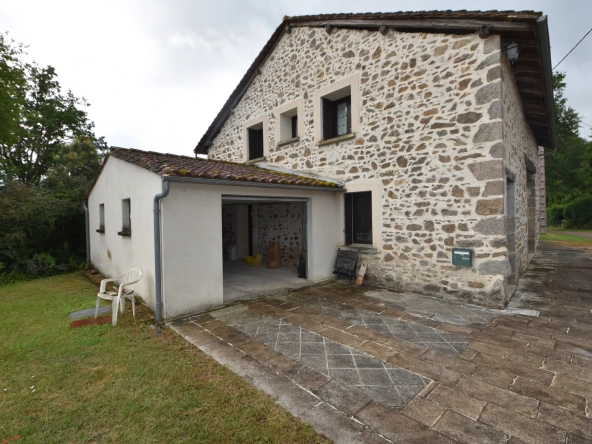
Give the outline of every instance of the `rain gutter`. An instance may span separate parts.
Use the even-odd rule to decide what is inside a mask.
[[[163,177],[162,188],[162,192],[155,195],[153,203],[154,223],[154,241],[155,263],[155,281],[156,315],[156,320],[157,322],[162,320],[163,303],[162,300],[162,272],[161,231],[160,216],[161,212],[160,205],[160,200],[168,196],[170,189],[170,182],[167,177]]]
[[[88,208],[87,201],[83,201],[84,210],[85,214],[85,228],[86,244],[86,248],[87,268],[89,268],[91,264],[90,253],[90,246],[89,225],[89,212]]]
[[[343,188],[320,186],[295,185],[272,183],[250,182],[230,180],[196,178],[190,177],[166,176],[162,180],[179,183],[188,183],[210,185],[215,185],[241,187],[250,187],[271,188],[290,189],[304,191],[324,191],[344,193],[347,191]]]

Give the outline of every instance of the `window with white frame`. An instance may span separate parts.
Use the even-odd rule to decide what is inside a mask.
[[[358,244],[373,244],[372,231],[372,191],[365,191],[363,192],[344,193],[344,211],[345,245]]]
[[[264,157],[264,137],[263,124],[259,123],[247,129],[248,133],[248,160],[252,160],[257,159]]]
[[[267,149],[268,138],[267,131],[267,114],[263,114],[250,120],[243,124],[244,144],[243,158],[246,163],[264,160]]]
[[[322,104],[322,136],[323,140],[327,140],[346,135],[351,133],[351,113],[352,109],[351,96],[351,88],[348,84],[348,86],[325,96],[321,98]]]
[[[298,121],[297,108],[294,108],[281,114],[280,115],[280,142],[288,141],[295,139],[299,136],[298,131]]]
[[[313,92],[314,108],[314,125],[315,141],[321,145],[336,142],[354,137],[359,128],[359,76],[357,73],[320,88]]]
[[[275,140],[278,145],[288,144],[299,141],[301,136],[304,131],[303,120],[303,99],[301,97],[282,104],[273,110],[273,114],[278,117],[275,130]]]

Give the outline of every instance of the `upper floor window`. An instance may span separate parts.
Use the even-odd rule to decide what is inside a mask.
[[[314,110],[314,139],[320,146],[325,145],[346,140],[355,137],[355,133],[359,131],[359,75],[356,73],[324,86],[313,92]]]
[[[322,125],[323,136],[323,140],[331,139],[337,137],[343,136],[351,133],[351,89],[348,85],[348,87],[322,98],[323,126]],[[344,96],[333,100],[329,97],[345,94],[348,94]]]
[[[267,148],[268,139],[267,128],[267,114],[262,114],[248,121],[243,124],[243,135],[244,139],[243,150],[243,161],[247,162],[252,162],[264,160]]]
[[[248,128],[248,160],[252,160],[262,158],[264,155],[264,138],[263,123],[256,124],[252,127]]]
[[[274,109],[273,113],[279,117],[276,125],[275,138],[277,144],[280,145],[288,144],[299,141],[303,128],[302,122],[303,102],[302,98],[298,98],[281,105]]]

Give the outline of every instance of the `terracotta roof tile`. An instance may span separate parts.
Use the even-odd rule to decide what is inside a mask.
[[[192,157],[122,148],[112,147],[110,155],[139,166],[162,176],[171,176],[249,182],[306,186],[341,188],[339,184],[308,177],[268,170],[257,166],[223,161],[208,160]]]

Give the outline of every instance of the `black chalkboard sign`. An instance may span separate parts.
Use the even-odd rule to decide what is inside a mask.
[[[356,272],[356,268],[358,257],[359,252],[356,250],[346,250],[338,249],[336,260],[333,273],[339,278],[340,275],[349,277],[351,281]]]

